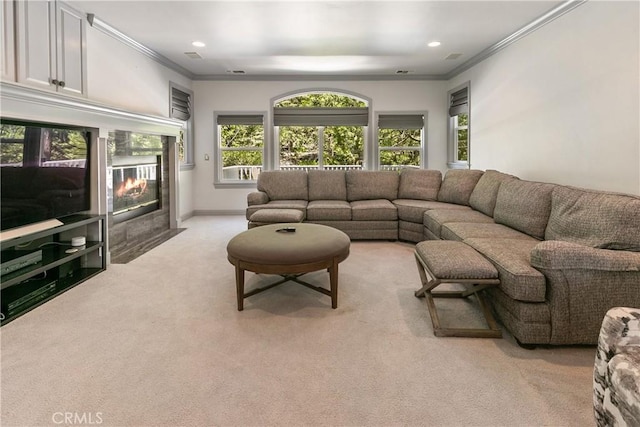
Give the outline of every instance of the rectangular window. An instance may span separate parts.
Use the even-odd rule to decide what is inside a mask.
[[[361,169],[363,164],[364,136],[364,128],[360,126],[279,126],[278,133],[280,142],[279,147],[280,169],[330,169],[334,170]]]
[[[459,162],[468,162],[468,114],[462,113],[457,115],[453,118],[453,122],[455,145],[456,160]]]
[[[279,143],[279,169],[359,169],[363,168],[365,127],[368,123],[368,108],[364,107],[275,107],[274,112],[274,124],[276,128],[276,139]]]
[[[382,170],[396,170],[407,167],[418,168],[424,167],[423,155],[424,151],[424,139],[425,120],[426,114],[380,114],[378,117],[378,136],[379,168]]]
[[[216,153],[218,169],[216,182],[225,183],[255,181],[262,168],[264,159],[264,128],[262,115],[248,114],[240,115],[216,115],[218,141]]]
[[[182,169],[192,168],[194,164],[193,153],[193,92],[170,81],[170,117],[184,122],[183,127],[179,135],[176,139],[177,149]]]
[[[449,121],[448,152],[448,164],[449,168],[470,168],[470,150],[469,127],[469,82],[462,86],[449,92]]]

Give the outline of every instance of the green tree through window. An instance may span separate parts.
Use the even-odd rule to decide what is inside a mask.
[[[279,126],[279,151],[281,168],[300,167],[308,166],[322,168],[362,168],[364,157],[364,126],[349,126],[327,125],[325,126]],[[349,96],[331,93],[313,93],[293,97],[279,102],[274,106],[278,108],[308,108],[312,107],[333,108],[361,108],[366,107],[366,103],[358,99]]]

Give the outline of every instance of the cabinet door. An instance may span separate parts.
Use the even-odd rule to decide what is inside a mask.
[[[57,78],[59,82],[58,91],[77,95],[84,94],[86,90],[86,26],[83,14],[62,3],[58,3],[57,18]]]
[[[51,82],[56,79],[55,74],[56,47],[55,40],[55,2],[37,1],[16,1],[17,12],[18,64],[18,81],[26,84],[53,91],[57,90],[57,86]]]
[[[14,5],[13,1],[3,1],[0,6],[0,22],[2,22],[2,28],[0,31],[0,45],[2,48],[0,59],[1,76],[2,80],[15,81],[15,48],[14,25]]]

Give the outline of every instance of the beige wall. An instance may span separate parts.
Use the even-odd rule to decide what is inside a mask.
[[[428,168],[446,170],[446,82],[442,81],[315,81],[264,81],[242,82],[220,81],[196,81],[192,84],[195,96],[196,146],[196,159],[197,165],[193,182],[194,200],[194,208],[195,212],[234,211],[243,211],[246,206],[246,195],[252,189],[216,189],[213,184],[214,180],[213,135],[213,111],[268,111],[267,123],[271,122],[271,100],[281,95],[297,91],[313,90],[340,91],[357,94],[371,99],[370,109],[374,112],[403,111],[428,111],[427,147]],[[205,155],[209,155],[210,161],[203,161]]]
[[[471,167],[482,169],[498,169],[524,178],[598,189],[640,194],[640,136],[639,3],[590,1],[559,18],[453,79],[448,85],[450,89],[466,81],[471,81]]]

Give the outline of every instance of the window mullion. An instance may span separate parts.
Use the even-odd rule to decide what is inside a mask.
[[[318,169],[321,169],[320,170],[324,168],[323,155],[324,157],[324,133],[325,127],[323,126],[319,126],[317,127],[318,133]]]

